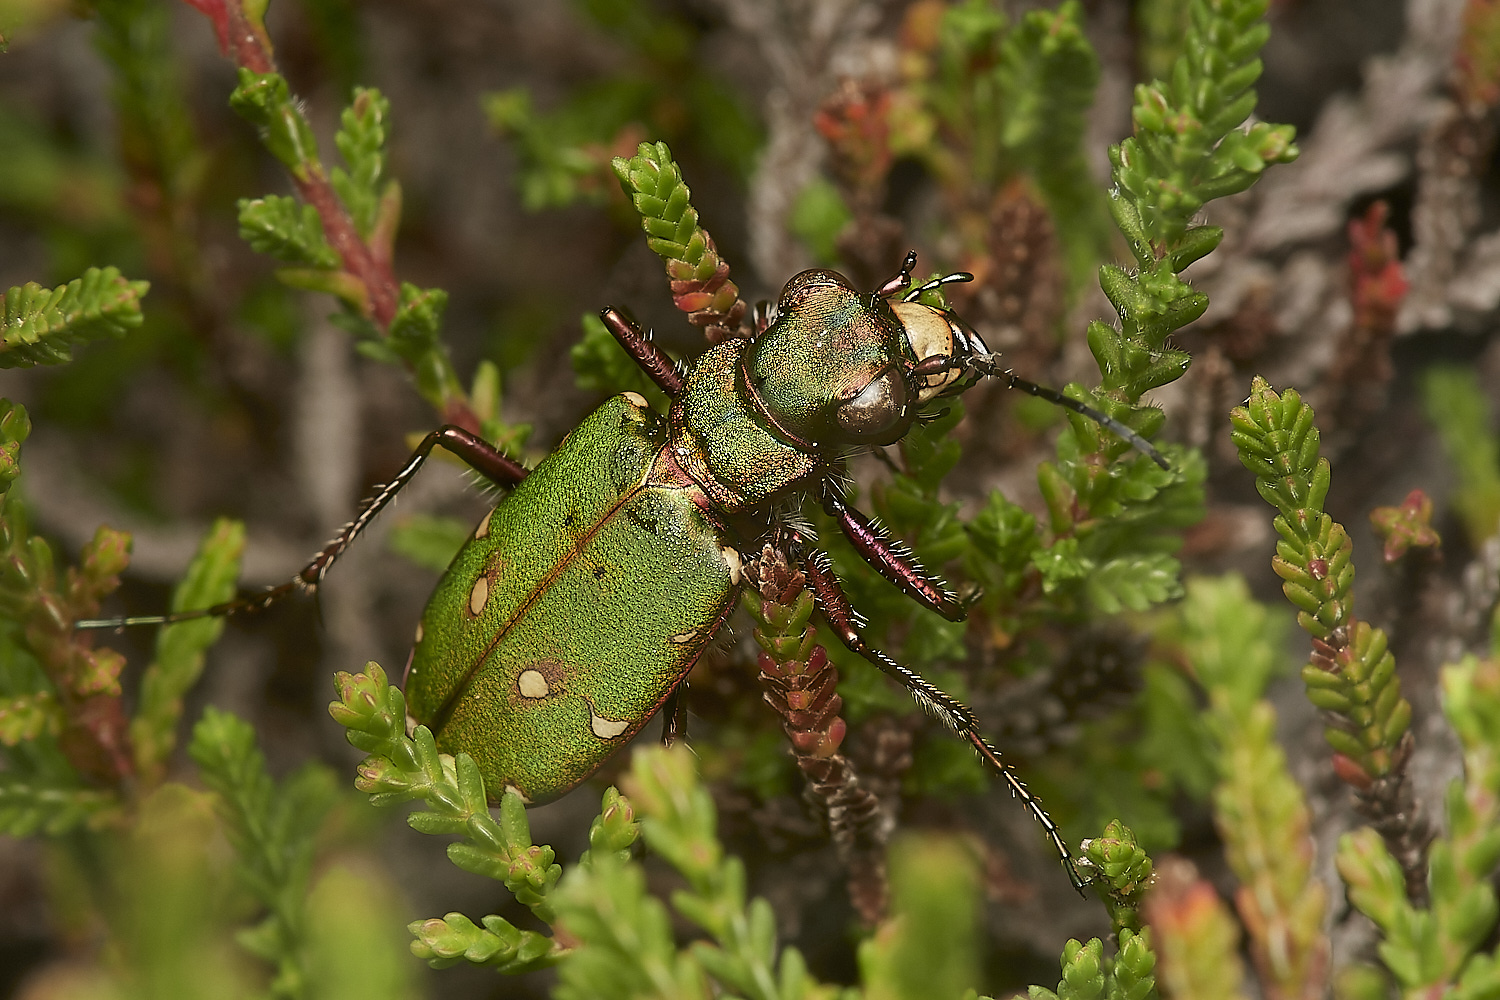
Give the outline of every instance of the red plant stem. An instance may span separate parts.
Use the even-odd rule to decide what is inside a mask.
[[[399,299],[397,283],[389,262],[378,260],[369,245],[359,236],[354,224],[320,166],[315,164],[306,180],[294,178],[294,183],[301,197],[318,212],[327,239],[342,260],[345,270],[363,283],[368,294],[371,317],[381,330],[387,329],[395,315]]]
[[[395,318],[400,299],[399,287],[388,253],[374,248],[360,236],[350,215],[329,181],[321,163],[315,159],[302,164],[302,171],[291,170],[293,182],[301,198],[318,212],[327,240],[340,258],[344,271],[358,280],[365,288],[369,317],[383,333]],[[273,51],[262,22],[245,14],[244,0],[185,0],[210,19],[222,51],[239,66],[260,74],[276,72]],[[467,399],[461,395],[445,397],[440,406],[442,419],[479,434],[482,425]]]

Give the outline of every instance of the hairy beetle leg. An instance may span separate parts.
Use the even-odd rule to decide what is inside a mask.
[[[881,651],[867,644],[860,633],[856,614],[823,553],[817,551],[804,562],[808,585],[826,622],[843,644],[901,683],[919,705],[971,745],[985,763],[1004,780],[1013,793],[1040,824],[1061,860],[1074,887],[1081,894],[1090,881],[1083,877],[1057,826],[1036,796],[1032,794],[1011,765],[1001,759],[998,751],[979,734],[977,722],[969,709],[909,668],[897,662]]]
[[[838,520],[841,529],[863,559],[912,599],[950,621],[963,621],[967,615],[967,605],[947,589],[943,582],[929,575],[905,549],[893,543],[885,531],[870,521],[858,510],[846,504],[832,492],[831,488],[826,487],[821,504],[827,513]]]
[[[397,475],[377,491],[363,506],[358,514],[290,581],[253,595],[201,609],[156,616],[82,620],[74,623],[76,629],[115,628],[139,625],[162,625],[209,617],[221,617],[253,610],[262,610],[297,592],[314,592],[332,565],[354,540],[415,476],[434,447],[442,447],[499,486],[511,489],[530,473],[525,467],[468,430],[449,423],[426,436]]]

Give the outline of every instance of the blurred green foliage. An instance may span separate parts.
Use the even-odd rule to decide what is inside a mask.
[[[692,147],[742,180],[749,180],[762,139],[760,127],[742,97],[707,67],[696,51],[698,33],[689,20],[639,0],[575,0],[575,7],[598,30],[627,51],[625,65],[598,79],[573,87],[560,105],[547,111],[536,110],[530,89],[522,86],[487,94],[482,104],[492,127],[513,141],[520,158],[520,196],[529,210],[563,207],[581,200],[600,203],[610,191],[610,158],[649,135]]]
[[[1478,545],[1500,530],[1500,443],[1494,431],[1489,399],[1480,390],[1477,372],[1471,369],[1433,367],[1424,374],[1422,396],[1429,419],[1437,429],[1458,480],[1454,502],[1462,519],[1471,544]]]

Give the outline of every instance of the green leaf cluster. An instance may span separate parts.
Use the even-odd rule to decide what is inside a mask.
[[[0,790],[0,829],[17,837],[40,831],[54,836],[82,826],[96,827],[116,820],[130,801],[159,783],[176,742],[183,695],[201,673],[204,650],[215,641],[223,625],[210,620],[181,623],[161,630],[153,662],[146,668],[132,717],[124,716],[120,678],[125,659],[116,651],[84,641],[72,628],[73,621],[95,615],[100,601],[118,585],[118,576],[128,563],[129,536],[102,527],[81,554],[79,566],[60,571],[48,542],[30,533],[25,508],[9,489],[20,470],[20,447],[31,429],[25,408],[0,399],[0,635],[0,755],[5,761]],[[243,528],[225,520],[211,529],[173,598],[173,610],[205,607],[231,597],[243,543]]]
[[[690,190],[682,178],[681,171],[665,142],[641,143],[636,155],[630,158],[617,157],[612,160],[613,170],[640,217],[648,245],[666,264],[669,276],[675,281],[690,280],[705,281],[714,276],[721,265],[721,260],[690,201]]]
[[[243,199],[239,206],[239,235],[257,252],[266,254],[286,263],[310,267],[321,270],[333,270],[340,266],[340,258],[325,238],[322,223],[315,208],[288,196],[269,195],[259,199]]]
[[[1272,567],[1283,580],[1283,592],[1298,610],[1298,622],[1315,640],[1315,657],[1301,672],[1310,700],[1333,719],[1324,734],[1342,759],[1336,761],[1350,779],[1364,785],[1390,771],[1411,718],[1411,705],[1404,699],[1384,632],[1354,619],[1352,607],[1352,544],[1344,528],[1321,510],[1330,482],[1329,463],[1319,455],[1319,437],[1312,410],[1293,389],[1280,396],[1262,378],[1254,379],[1249,403],[1232,411],[1233,437],[1243,465],[1257,475],[1257,491],[1280,511],[1273,523],[1280,538]]]
[[[566,930],[580,945],[560,971],[558,997],[625,998],[660,991],[666,995],[709,996],[711,980],[736,995],[763,1000],[775,1000],[828,995],[808,975],[800,953],[792,948],[777,949],[774,916],[765,899],[746,900],[745,869],[738,858],[726,856],[716,836],[716,816],[711,797],[698,781],[690,753],[682,748],[639,752],[634,756],[627,792],[640,814],[644,842],[683,875],[688,887],[672,894],[672,909],[711,938],[678,951],[665,906],[646,894],[640,866],[625,863],[618,854],[592,852],[590,864],[572,870],[558,895],[558,914]]]
[[[278,786],[268,775],[251,726],[236,716],[208,707],[194,729],[188,753],[199,766],[204,783],[217,795],[217,806],[237,855],[239,880],[268,912],[259,924],[238,934],[242,947],[276,967],[270,993],[277,997],[299,998],[310,995],[308,957],[308,886],[318,832],[339,794],[331,771],[321,764],[308,764]]]
[[[129,987],[157,995],[219,997],[248,995],[247,984],[258,976],[227,946],[232,928],[244,918],[243,896],[232,891],[226,851],[214,849],[226,832],[235,852],[233,878],[267,914],[237,936],[244,949],[273,966],[269,995],[290,998],[345,995],[328,987],[356,920],[378,940],[380,915],[390,910],[367,875],[340,874],[340,897],[366,899],[358,915],[340,911],[319,885],[309,893],[314,854],[338,795],[331,771],[316,764],[279,783],[271,781],[248,724],[210,708],[195,729],[189,752],[212,796],[165,779],[177,742],[184,697],[202,672],[204,652],[223,630],[221,620],[199,619],[162,627],[130,713],[126,713],[119,653],[81,641],[72,623],[97,614],[99,601],[115,587],[128,558],[129,537],[101,528],[75,568],[60,572],[46,543],[29,533],[22,503],[7,491],[0,514],[0,831],[12,836],[44,835],[52,839],[60,906],[96,912],[107,933],[112,964],[89,973],[119,996]],[[171,609],[181,612],[223,602],[232,596],[245,534],[241,525],[223,520],[213,527],[173,595]],[[30,428],[24,409],[0,400],[0,483],[8,488],[18,471],[19,446]],[[384,983],[362,996],[397,996],[405,977],[380,962]]]
[[[1098,59],[1082,31],[1081,6],[1069,1],[1052,10],[1030,10],[1012,26],[992,5],[979,0],[949,6],[941,16],[932,50],[915,62],[921,68],[898,101],[901,111],[892,118],[891,153],[919,158],[937,178],[954,206],[966,206],[958,227],[974,241],[981,241],[991,200],[1008,181],[1023,176],[1033,184],[1053,216],[1075,288],[1108,248],[1108,226],[1103,197],[1090,176],[1083,145],[1087,116],[1099,75]]]
[[[1240,130],[1257,105],[1253,86],[1263,69],[1258,55],[1271,34],[1265,22],[1266,0],[1201,0],[1189,6],[1189,26],[1168,81],[1138,85],[1132,114],[1136,134],[1111,150],[1119,192],[1115,214],[1140,263],[1171,254],[1175,272],[1216,246],[1218,238],[1205,233],[1196,240],[1188,239],[1190,221],[1208,201],[1244,191],[1271,164],[1290,161],[1296,154],[1291,127],[1257,122],[1248,129]]]
[[[1237,900],[1251,940],[1251,949],[1266,985],[1287,996],[1318,993],[1328,974],[1329,944],[1322,931],[1328,898],[1323,885],[1313,878],[1313,851],[1308,808],[1302,790],[1288,772],[1285,754],[1275,739],[1276,714],[1269,702],[1260,699],[1237,707],[1223,689],[1213,691],[1210,717],[1219,745],[1220,782],[1214,793],[1215,818],[1229,863],[1244,891]]]
[[[357,338],[357,349],[368,358],[408,369],[419,393],[448,421],[474,417],[491,440],[519,441],[526,430],[506,426],[498,420],[498,373],[481,365],[475,376],[474,394],[490,389],[490,400],[471,401],[458,377],[440,333],[448,293],[396,281],[389,272],[401,209],[400,184],[386,175],[386,145],[390,123],[390,103],[377,89],[356,87],[334,138],[345,165],[328,170],[322,165],[308,121],[279,73],[256,73],[242,67],[230,105],[259,129],[265,146],[291,174],[304,201],[276,195],[239,201],[240,234],[253,248],[288,264],[276,276],[290,287],[329,294],[339,299],[347,311],[333,319]],[[383,311],[378,304],[382,296],[394,299]]]
[[[1472,369],[1435,366],[1424,374],[1421,387],[1423,402],[1428,418],[1437,429],[1458,481],[1453,502],[1463,520],[1470,542],[1477,545],[1500,529],[1500,440],[1493,431],[1488,398],[1479,386],[1477,372]]]
[[[253,249],[295,266],[278,273],[288,285],[334,294],[359,313],[369,313],[371,291],[349,271],[353,266],[344,257],[355,250],[347,245],[336,249],[327,240],[324,215],[345,210],[358,238],[388,261],[400,210],[400,185],[385,177],[385,146],[389,121],[389,101],[374,88],[355,88],[352,103],[343,111],[334,142],[347,166],[325,171],[306,117],[292,96],[284,78],[276,73],[257,74],[241,67],[239,85],[229,100],[232,107],[259,129],[267,149],[290,171],[304,197],[317,197],[322,183],[327,182],[329,200],[336,196],[338,204],[300,203],[292,198],[274,195],[239,201],[240,234]]]
[[[117,118],[122,160],[136,182],[149,177],[156,196],[150,210],[163,222],[176,275],[190,284],[200,280],[196,240],[192,228],[209,160],[198,139],[186,95],[180,61],[173,50],[171,8],[152,0],[115,0],[92,5],[98,28],[96,45],[114,70],[113,110]]]
[[[1103,199],[1092,178],[1084,151],[1087,116],[1099,78],[1098,59],[1083,32],[1081,6],[1067,1],[1054,10],[1029,11],[1004,38],[995,71],[1005,109],[999,140],[1010,156],[1037,185],[1053,215],[1067,257],[1068,271],[1078,285],[1108,247],[1109,236]]]
[[[1119,820],[1114,820],[1107,824],[1101,836],[1083,841],[1081,867],[1095,873],[1093,887],[1100,893],[1110,912],[1115,934],[1142,929],[1138,910],[1153,881],[1154,863],[1140,844],[1134,831]]]
[[[467,757],[439,754],[425,726],[406,737],[404,698],[374,663],[362,675],[339,674],[340,698],[329,710],[348,730],[349,742],[369,752],[355,784],[379,805],[419,799],[427,807],[408,817],[415,829],[465,838],[449,846],[449,857],[466,870],[503,880],[538,917],[561,931],[553,938],[518,929],[497,915],[475,921],[456,913],[411,924],[414,953],[439,966],[465,961],[515,973],[557,963],[559,998],[708,997],[724,992],[760,1000],[893,998],[973,995],[976,863],[968,848],[938,837],[905,842],[892,858],[893,918],[860,949],[864,988],[837,990],[813,980],[796,948],[778,946],[774,916],[766,900],[748,898],[744,865],[719,842],[714,801],[700,783],[692,756],[685,748],[637,750],[625,785],[630,799],[609,788],[590,831],[590,849],[559,879],[551,848],[532,845],[520,796],[508,790],[501,800],[498,823],[486,810],[483,783]],[[1151,863],[1126,829],[1116,824],[1088,848],[1090,862],[1107,877],[1114,900],[1133,909],[1150,879]],[[1152,998],[1152,957],[1147,936],[1126,927],[1119,956],[1104,963],[1111,997]],[[638,836],[683,879],[667,904],[648,891],[643,866],[630,855]],[[704,937],[680,946],[673,929],[674,913]],[[1079,965],[1074,942],[1064,968]],[[1098,966],[1100,942],[1086,945]],[[1107,995],[1065,991],[1061,997]]]
[[[1252,85],[1262,72],[1258,54],[1270,32],[1262,21],[1267,0],[1194,0],[1182,53],[1173,65],[1169,82],[1137,86],[1133,111],[1135,134],[1110,150],[1113,184],[1108,207],[1136,259],[1133,271],[1108,264],[1100,269],[1100,284],[1121,318],[1120,330],[1097,320],[1089,325],[1088,340],[1103,377],[1096,404],[1107,406],[1105,396],[1133,405],[1144,392],[1179,378],[1191,359],[1184,353],[1165,346],[1170,333],[1202,315],[1208,301],[1179,278],[1177,273],[1213,250],[1222,238],[1222,229],[1189,224],[1207,202],[1250,187],[1268,164],[1291,161],[1297,154],[1290,127],[1258,123],[1239,131],[1257,103]],[[1130,415],[1106,409],[1107,414],[1150,436]],[[1075,434],[1087,434],[1087,421],[1070,415]],[[1106,454],[1120,454],[1118,443]],[[1095,451],[1092,440],[1081,450]]]
[[[149,282],[126,280],[115,267],[89,268],[83,276],[50,290],[32,282],[11,288],[0,297],[0,368],[61,364],[70,361],[73,345],[108,337],[119,338],[141,322],[140,300],[149,288]]]
[[[1493,880],[1500,863],[1500,746],[1495,735],[1500,729],[1500,661],[1470,657],[1443,670],[1444,709],[1463,746],[1465,774],[1450,784],[1447,795],[1448,833],[1431,845],[1429,874],[1430,906],[1417,908],[1407,898],[1404,874],[1376,831],[1368,827],[1343,836],[1336,859],[1352,903],[1378,925],[1384,938],[1379,947],[1380,958],[1406,998],[1442,995],[1471,1000],[1500,995],[1500,951],[1481,953],[1477,949],[1492,937],[1499,911]],[[1383,989],[1377,978],[1365,977],[1362,997]]]
[[[335,675],[341,699],[329,705],[330,714],[344,727],[349,743],[370,754],[360,766],[357,785],[377,807],[418,800],[426,807],[408,815],[408,823],[419,832],[463,837],[448,846],[448,856],[459,868],[500,881],[541,920],[551,923],[555,916],[550,895],[562,872],[551,847],[533,845],[522,799],[511,789],[502,797],[499,822],[491,816],[481,775],[466,753],[455,757],[438,753],[432,733],[423,725],[407,737],[405,701],[401,691],[389,684],[382,669],[372,661],[364,673]],[[419,921],[409,926],[417,941],[413,951],[439,965],[471,956],[504,972],[523,972],[553,964],[563,951],[555,941],[530,931],[522,931],[497,915],[482,919],[483,931],[451,915],[439,922]]]
[[[1150,932],[1124,929],[1119,932],[1119,949],[1113,960],[1104,957],[1101,939],[1094,938],[1083,944],[1071,938],[1065,946],[1061,960],[1063,976],[1054,990],[1032,985],[1027,994],[1033,1000],[1153,1000],[1157,997],[1155,972],[1156,958],[1150,947]]]
[[[258,73],[241,66],[238,71],[238,85],[229,98],[230,107],[259,130],[266,149],[299,181],[306,183],[322,173],[315,137],[303,111],[293,99],[286,79],[276,72]]]
[[[384,220],[393,227],[399,208],[399,185],[385,176],[385,148],[390,110],[389,100],[374,88],[355,87],[351,104],[341,113],[340,127],[335,134],[335,144],[348,169],[334,167],[330,173],[331,184],[350,214],[360,237],[376,245],[388,246],[393,232],[380,237],[376,229]]]

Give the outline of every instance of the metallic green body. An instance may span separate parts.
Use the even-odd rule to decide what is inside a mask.
[[[440,750],[474,757],[494,798],[511,786],[532,802],[550,801],[575,787],[634,736],[680,683],[734,606],[740,583],[739,545],[756,544],[778,500],[832,468],[850,443],[889,443],[906,432],[920,404],[940,390],[907,385],[907,373],[918,361],[902,322],[880,296],[862,296],[832,271],[807,271],[793,278],[782,293],[778,319],[754,339],[734,339],[710,349],[695,362],[665,418],[633,392],[613,398],[592,414],[488,515],[445,573],[424,613],[405,686],[411,717],[433,729]]]
[[[714,507],[698,486],[662,458],[669,441],[668,422],[634,394],[623,394],[597,409],[485,518],[440,581],[424,613],[405,686],[411,717],[433,728],[440,750],[473,756],[493,796],[512,786],[531,802],[549,801],[575,787],[634,736],[677,685],[718,630],[738,596],[739,556],[723,542],[724,528],[704,512]]]

